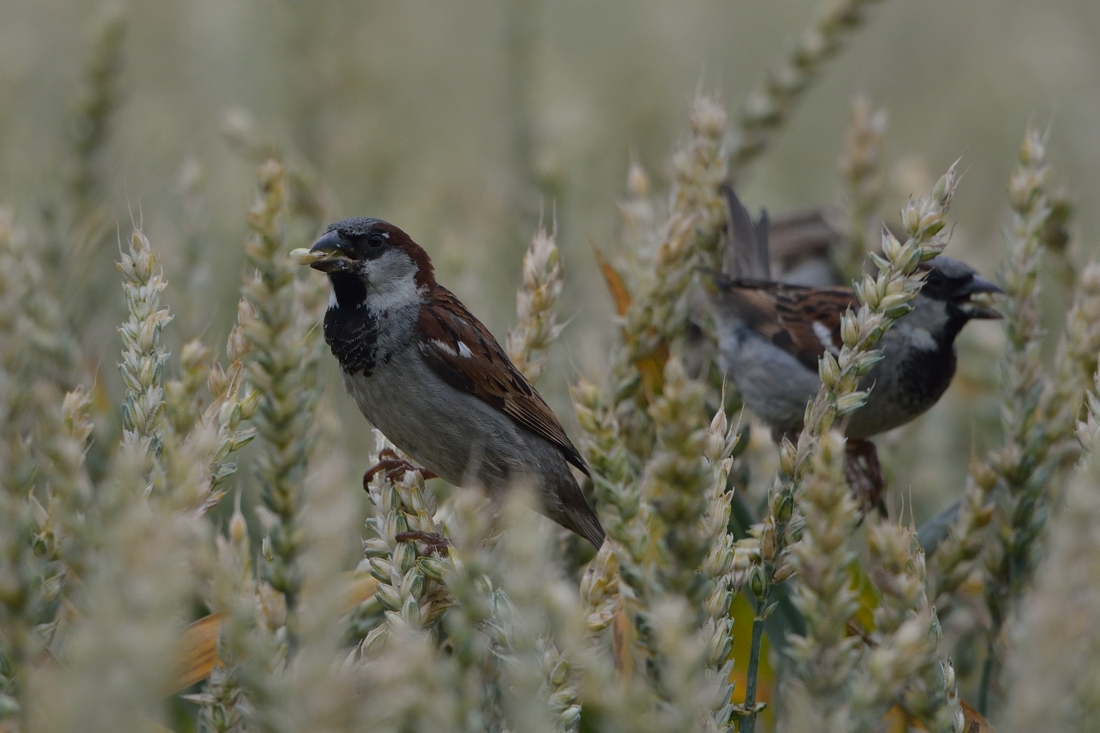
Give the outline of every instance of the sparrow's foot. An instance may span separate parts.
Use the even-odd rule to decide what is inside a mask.
[[[862,514],[865,515],[873,509],[877,510],[881,516],[886,516],[887,512],[882,498],[885,482],[875,446],[870,440],[848,439],[846,447],[847,458],[845,466],[846,477],[860,504]]]
[[[426,546],[427,554],[439,554],[437,555],[449,554],[450,541],[438,533],[418,531],[406,531],[395,534],[395,539],[399,542],[423,542]]]
[[[363,486],[366,491],[370,482],[377,474],[384,472],[387,478],[392,481],[402,476],[408,471],[419,471],[424,479],[437,478],[434,473],[424,468],[417,467],[407,460],[398,456],[392,449],[386,448],[379,453],[380,460],[363,475]]]

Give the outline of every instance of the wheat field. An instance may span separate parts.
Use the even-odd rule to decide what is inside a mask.
[[[840,0],[436,3],[5,0],[0,22],[0,730],[235,731],[1095,730],[1100,697],[1098,489],[1100,312],[1098,116],[1100,112],[1100,9],[1093,2]],[[406,229],[433,257],[439,278],[479,316],[543,393],[593,469],[586,488],[611,538],[596,555],[531,512],[522,486],[502,505],[416,473],[359,480],[387,445],[349,401],[318,327],[329,296],[325,279],[289,259],[333,219],[376,215]],[[842,354],[821,364],[824,385],[798,441],[777,446],[720,374],[700,268],[720,267],[726,252],[724,184],[774,217],[817,211],[831,232],[821,261],[840,283],[868,272]],[[854,381],[873,361],[875,344],[920,286],[914,263],[946,250],[1003,286],[1003,321],[973,324],[959,337],[960,369],[949,392],[929,414],[876,440],[887,476],[889,517],[862,516],[846,482],[839,422],[863,402]],[[406,529],[445,534],[448,553],[396,537]]]

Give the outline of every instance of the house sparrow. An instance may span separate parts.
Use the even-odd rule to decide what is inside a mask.
[[[332,223],[310,250],[310,267],[328,274],[333,290],[324,320],[324,335],[343,372],[345,386],[366,418],[400,449],[437,476],[453,484],[474,481],[496,497],[517,481],[531,481],[539,496],[542,514],[600,547],[606,534],[569,468],[569,463],[587,474],[585,463],[550,408],[509,359],[489,331],[451,292],[436,282],[428,254],[397,226],[373,218],[354,218]]]
[[[776,439],[796,436],[802,429],[806,405],[819,391],[818,360],[827,350],[837,355],[842,345],[840,323],[845,310],[860,307],[853,289],[841,287],[809,287],[771,281],[768,250],[768,220],[764,214],[756,223],[730,189],[728,240],[734,251],[729,259],[730,276],[714,273],[717,289],[714,304],[718,323],[719,347],[727,376],[738,386],[744,401],[771,428]],[[974,294],[1004,292],[961,261],[941,256],[921,265],[926,273],[922,289],[912,302],[913,311],[899,319],[884,335],[878,345],[884,357],[860,383],[862,389],[872,388],[864,406],[852,415],[845,429],[854,455],[863,457],[874,471],[878,469],[872,446],[865,439],[905,424],[932,407],[947,389],[956,369],[955,338],[970,319],[1000,319],[998,311],[970,300]]]

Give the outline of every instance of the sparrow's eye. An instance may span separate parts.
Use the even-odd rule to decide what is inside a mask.
[[[931,270],[927,275],[924,282],[926,287],[938,288],[944,284],[944,278],[937,270]]]
[[[381,247],[386,243],[386,239],[382,233],[374,232],[368,236],[367,241],[368,246],[375,248]]]

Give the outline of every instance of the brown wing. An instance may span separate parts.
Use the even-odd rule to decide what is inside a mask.
[[[847,288],[815,288],[772,282],[742,279],[738,280],[719,279],[719,288],[726,297],[726,302],[748,326],[793,355],[809,368],[816,370],[818,360],[827,350],[837,352],[841,346],[840,324],[843,314],[850,308],[858,307],[858,302],[852,290]]]
[[[553,412],[529,382],[515,367],[492,335],[448,289],[436,285],[429,306],[422,307],[417,327],[417,345],[427,364],[451,386],[477,397],[506,414],[523,427],[544,438],[560,448],[566,460],[588,475],[588,470],[581,456],[570,440]]]

